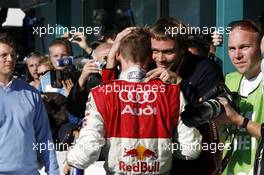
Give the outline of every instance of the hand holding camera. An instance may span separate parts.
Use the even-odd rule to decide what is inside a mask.
[[[214,33],[213,31],[212,37],[211,35],[212,39],[213,45],[217,47],[221,46],[223,42],[223,36],[219,33],[216,31]]]
[[[82,39],[80,35],[83,33],[78,34],[80,33],[69,33],[68,32],[64,33],[61,37],[66,39],[70,42],[79,41],[83,40]]]
[[[236,125],[237,126],[242,126],[244,118],[245,117],[240,116],[238,112],[233,109],[225,98],[219,97],[219,101],[224,108],[225,112],[226,113],[222,115],[220,120],[224,120],[225,122],[225,124],[231,123]]]
[[[200,125],[215,119],[226,110],[226,107],[232,116],[235,111],[239,113],[239,108],[238,104],[240,100],[240,96],[236,92],[232,92],[223,84],[221,84],[215,87],[202,97],[203,101],[193,104],[189,104],[185,106],[185,110],[181,113],[181,117],[184,124],[189,127],[196,127]],[[226,105],[226,104],[225,101],[229,104],[231,106],[230,107]],[[223,99],[225,100],[224,102],[223,103]]]
[[[81,74],[78,81],[79,82],[79,86],[82,88],[84,88],[84,85],[85,83],[89,78],[91,74],[99,74],[100,72],[101,69],[102,71],[103,64],[100,63],[100,62],[93,60],[88,60],[86,64],[84,66]]]
[[[69,41],[73,43],[76,43],[77,44],[89,54],[92,52],[92,48],[89,47],[89,42],[88,44],[87,38],[85,34],[80,32],[75,32],[77,33],[67,33],[63,34],[63,36],[62,37],[67,39]]]

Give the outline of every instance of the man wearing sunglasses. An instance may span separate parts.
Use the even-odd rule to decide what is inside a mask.
[[[14,41],[6,34],[0,34],[0,109],[1,113],[0,122],[0,143],[1,147],[0,152],[1,157],[0,160],[0,174],[21,175],[30,175],[28,174],[37,175],[38,173],[38,159],[43,160],[47,174],[52,175],[58,175],[59,173],[57,161],[54,149],[48,146],[53,144],[49,123],[46,111],[39,94],[36,90],[24,81],[13,78],[13,73],[15,68],[17,56],[15,51],[16,49]]]

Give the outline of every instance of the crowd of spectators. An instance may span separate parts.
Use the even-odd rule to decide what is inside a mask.
[[[0,141],[3,146],[0,151],[0,174],[37,174],[38,170],[45,168],[46,174],[69,174],[73,167],[82,169],[86,168],[97,160],[105,160],[105,171],[110,174],[118,173],[123,174],[139,173],[146,174],[178,174],[182,172],[186,174],[237,174],[242,173],[261,174],[263,143],[258,140],[254,140],[250,135],[263,139],[263,109],[264,103],[263,88],[263,74],[261,70],[261,63],[264,50],[263,28],[258,23],[251,20],[243,20],[230,23],[230,32],[228,36],[228,51],[232,64],[236,67],[236,72],[230,73],[224,78],[220,65],[215,60],[215,49],[222,41],[222,36],[216,33],[212,36],[191,36],[179,33],[175,36],[165,32],[165,28],[178,28],[185,25],[180,21],[174,18],[167,17],[159,19],[147,28],[135,27],[129,27],[101,40],[95,48],[89,45],[85,34],[81,33],[65,34],[60,38],[54,39],[49,46],[49,52],[46,56],[36,51],[28,54],[23,60],[26,66],[26,77],[19,81],[19,76],[14,79],[15,66],[17,57],[15,43],[7,34],[0,34],[0,110],[3,115],[0,119]],[[229,89],[238,93],[240,97],[239,106],[240,111],[236,111],[227,98],[217,98],[221,103],[223,112],[213,120],[208,118],[208,122],[197,127],[188,127],[180,118],[186,104],[201,104],[204,96],[219,84],[226,84]],[[201,148],[202,144],[223,143],[227,144],[226,135],[230,135],[235,132],[236,143],[230,143],[234,148],[232,156],[228,162],[222,161],[226,150],[218,149],[216,153]],[[152,97],[150,91],[139,90],[125,91],[128,101],[122,100],[124,97],[114,90],[116,85],[120,86],[125,85],[132,87],[158,85],[165,88],[164,92],[160,89],[154,93],[155,101],[144,103]],[[76,44],[86,52],[86,57],[76,58],[72,50],[72,44]],[[200,148],[168,150],[163,145],[172,145],[177,144],[187,146],[197,145]],[[256,153],[260,159],[253,170]],[[47,147],[50,142],[56,146],[51,149]],[[107,88],[111,87],[112,91],[106,94]],[[16,151],[22,148],[22,154]],[[47,146],[42,150],[41,144]],[[256,150],[260,142],[260,150]],[[69,148],[73,143],[73,149]],[[206,110],[211,109],[207,106]]]

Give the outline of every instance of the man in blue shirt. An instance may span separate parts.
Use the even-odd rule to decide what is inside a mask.
[[[45,169],[48,175],[59,175],[59,171],[55,152],[49,125],[49,123],[46,111],[40,96],[36,89],[35,89],[25,82],[13,78],[13,74],[15,67],[17,55],[15,51],[16,49],[14,41],[6,34],[0,34],[0,113],[1,111],[0,120],[0,143],[1,147],[0,152],[0,174],[17,175],[38,175],[38,161],[40,160],[44,163]]]

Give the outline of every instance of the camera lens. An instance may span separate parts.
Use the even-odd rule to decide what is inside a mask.
[[[220,103],[215,99],[209,99],[208,101],[204,101],[204,102],[193,105],[187,105],[186,104],[185,109],[181,114],[181,118],[184,124],[189,127],[195,127],[205,123],[217,117],[222,113],[223,109]]]

